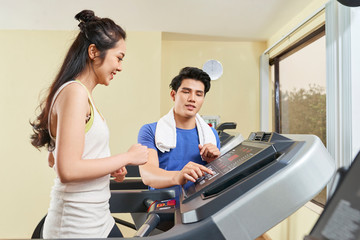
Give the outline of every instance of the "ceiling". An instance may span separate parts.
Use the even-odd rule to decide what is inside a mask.
[[[157,31],[184,34],[199,35],[243,39],[244,40],[263,41],[267,40],[298,13],[314,0],[188,0],[29,0],[0,0],[0,29],[58,30],[77,30],[77,23],[73,17],[84,8],[94,10],[95,14],[101,17],[109,17],[128,31]]]

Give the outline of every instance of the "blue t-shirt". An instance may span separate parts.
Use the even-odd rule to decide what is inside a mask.
[[[190,161],[203,165],[207,164],[207,162],[202,160],[200,155],[200,151],[198,146],[199,142],[198,132],[196,127],[192,129],[184,129],[176,128],[176,147],[168,152],[163,153],[156,148],[155,139],[155,133],[157,122],[149,124],[143,125],[139,132],[138,137],[138,143],[139,143],[153,149],[157,150],[158,154],[159,163],[159,167],[166,170],[171,171],[179,171]],[[217,133],[215,129],[211,128],[215,135],[218,149],[220,149],[220,141]]]

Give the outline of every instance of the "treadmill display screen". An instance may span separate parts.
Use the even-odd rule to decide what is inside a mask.
[[[216,166],[217,170],[221,171],[223,173],[229,172],[230,171],[244,163],[257,153],[264,149],[260,148],[240,145],[239,147],[229,152],[219,159],[221,161],[217,161],[212,165]]]
[[[214,174],[206,174],[194,183],[189,183],[184,186],[185,196],[189,197],[192,195],[198,195],[194,193],[203,192],[215,186],[216,187],[223,183],[227,185],[235,178],[238,180],[256,171],[271,161],[275,159],[276,151],[271,144],[267,143],[257,142],[257,143],[245,141],[227,153],[205,166],[212,170]],[[215,181],[218,181],[214,184],[211,184]]]

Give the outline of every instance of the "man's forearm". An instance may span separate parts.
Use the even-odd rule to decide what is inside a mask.
[[[146,165],[139,166],[139,168],[142,180],[144,184],[154,188],[164,188],[169,187],[180,184],[178,182],[177,184],[175,177],[178,173],[178,171],[168,171],[152,165],[150,165],[144,164]]]

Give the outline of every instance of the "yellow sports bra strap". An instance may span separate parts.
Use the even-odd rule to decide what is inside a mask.
[[[85,128],[85,132],[88,132],[90,130],[94,120],[94,111],[93,106],[90,99],[90,94],[88,90],[85,85],[84,85],[78,80],[74,80],[77,82],[81,84],[86,90],[88,94],[88,100],[90,107],[90,118],[88,122],[86,123]]]
[[[90,108],[90,115],[91,113],[89,121],[86,123],[85,128],[85,132],[88,132],[90,130],[94,120],[94,111],[90,101],[89,100]]]

